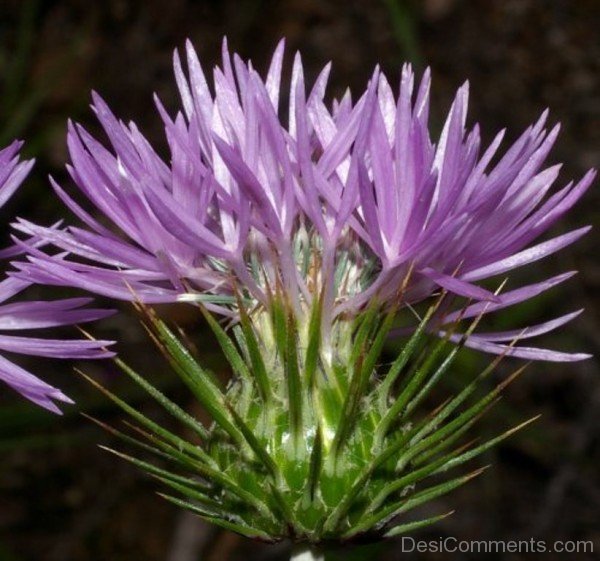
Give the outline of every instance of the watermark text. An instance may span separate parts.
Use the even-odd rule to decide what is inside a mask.
[[[417,540],[411,537],[406,536],[401,539],[401,552],[406,553],[416,552],[421,553],[491,553],[517,553],[521,554],[534,553],[594,553],[594,544],[591,540],[553,541],[540,540],[535,538],[516,540],[462,540],[452,536],[431,540]]]

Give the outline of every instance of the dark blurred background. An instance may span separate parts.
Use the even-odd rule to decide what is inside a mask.
[[[375,64],[380,63],[394,84],[403,60],[413,61],[419,73],[429,64],[433,72],[433,132],[437,132],[456,88],[468,77],[471,83],[470,123],[481,122],[486,142],[504,126],[511,141],[549,105],[552,119],[564,125],[550,162],[565,162],[560,183],[581,176],[587,168],[598,165],[600,150],[600,2],[596,0],[324,0],[139,0],[0,0],[0,145],[17,136],[28,141],[24,153],[39,160],[33,174],[0,216],[5,224],[15,214],[49,224],[65,215],[45,180],[49,172],[68,186],[64,171],[66,119],[71,116],[97,131],[89,105],[91,88],[99,91],[122,119],[134,119],[155,145],[164,149],[160,120],[153,109],[152,92],[157,92],[172,112],[178,104],[171,68],[172,51],[191,37],[206,70],[216,63],[223,34],[228,36],[231,47],[264,71],[278,38],[287,37],[288,51],[301,50],[309,79],[330,59],[334,64],[330,95],[340,95],[348,84],[356,94],[364,87]],[[78,400],[60,419],[35,408],[2,388],[0,398],[0,561],[209,561],[287,559],[287,545],[266,547],[211,528],[167,504],[154,494],[156,484],[94,446],[113,441],[78,414],[81,409],[106,421],[119,422],[120,415],[65,364],[24,360],[24,364]],[[541,420],[479,461],[494,465],[484,476],[435,504],[435,512],[457,508],[455,515],[415,538],[501,539],[592,540],[600,552],[600,476],[599,471],[600,369],[596,358],[579,364],[533,364],[475,432],[485,438],[539,412]],[[518,274],[518,281],[531,281],[576,268],[581,273],[566,285],[495,320],[497,327],[533,324],[585,305],[585,315],[557,334],[544,337],[539,343],[562,350],[600,352],[600,265],[595,232],[573,247]],[[93,329],[98,336],[117,339],[121,353],[172,397],[194,408],[166,368],[158,367],[151,347],[129,307],[123,304],[121,313]],[[79,365],[164,422],[159,411],[106,364]],[[598,222],[600,195],[596,184],[577,208],[553,232]],[[400,553],[398,541],[335,554],[341,559],[417,559],[417,554]],[[462,383],[486,357],[465,352],[450,386]],[[188,310],[177,307],[162,311],[191,332],[202,332],[201,322]],[[418,559],[477,559],[477,554],[418,554]],[[199,343],[199,355],[218,370],[219,356]],[[34,289],[32,296],[61,296],[69,292]],[[536,559],[531,555],[487,555],[491,559]],[[594,559],[593,553],[568,555],[572,559]],[[544,554],[542,559],[564,559],[566,555]]]

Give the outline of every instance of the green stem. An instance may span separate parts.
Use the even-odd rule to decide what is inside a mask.
[[[319,548],[309,544],[303,543],[298,544],[294,544],[292,547],[292,551],[290,561],[325,561],[325,556],[323,551]]]

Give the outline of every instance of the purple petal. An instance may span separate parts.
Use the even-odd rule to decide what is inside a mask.
[[[485,300],[495,302],[501,302],[500,298],[489,291],[480,287],[464,281],[464,280],[436,271],[430,268],[427,268],[419,271],[422,274],[433,281],[440,286],[455,294],[469,298],[480,300]]]
[[[54,413],[61,414],[60,409],[54,404],[53,400],[60,401],[67,403],[75,403],[58,389],[47,384],[22,368],[0,356],[0,380],[2,380],[26,398],[40,406]]]
[[[504,273],[521,266],[534,262],[554,253],[576,241],[590,230],[592,226],[588,226],[557,237],[515,254],[491,264],[468,272],[460,277],[464,280],[469,281],[474,281]]]
[[[92,302],[92,298],[73,298],[75,299],[61,300],[48,302],[44,301],[36,301],[18,302],[0,306],[0,330],[11,330],[34,329],[79,324],[98,320],[112,315],[115,311],[89,308],[85,309],[78,309]]]
[[[0,335],[0,349],[14,353],[46,357],[63,358],[91,359],[108,358],[112,357],[116,354],[105,348],[115,343],[111,341],[81,340],[56,340],[4,335]]]
[[[483,333],[479,332],[474,335],[475,338],[485,340],[489,342],[509,342],[516,339],[520,340],[538,336],[552,331],[571,321],[580,315],[584,309],[579,310],[543,323],[517,330],[498,332]]]
[[[497,295],[497,302],[485,302],[468,305],[464,311],[450,313],[444,319],[450,323],[461,317],[465,319],[477,316],[482,312],[489,313],[514,305],[534,297],[573,277],[577,272],[568,272],[554,277],[542,282],[536,283]]]
[[[465,346],[488,353],[499,355],[504,354],[507,356],[531,360],[536,360],[554,362],[576,362],[589,359],[593,355],[582,353],[568,353],[549,350],[541,348],[527,347],[511,347],[483,340],[473,336],[466,339]],[[449,338],[454,342],[458,342],[461,338],[461,335],[454,335]]]

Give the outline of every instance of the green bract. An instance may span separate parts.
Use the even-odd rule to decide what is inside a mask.
[[[215,524],[246,536],[270,542],[286,539],[313,543],[390,537],[436,522],[450,513],[416,520],[409,511],[462,485],[484,470],[465,472],[457,469],[527,423],[476,446],[461,443],[466,432],[498,398],[502,389],[524,369],[520,369],[482,397],[476,390],[482,381],[492,373],[502,357],[498,357],[458,393],[432,410],[423,411],[424,402],[437,382],[447,373],[462,345],[448,342],[455,325],[448,327],[445,339],[433,340],[427,333],[427,325],[443,298],[430,307],[396,359],[390,365],[380,366],[383,344],[396,316],[396,308],[385,312],[374,302],[363,314],[352,320],[338,319],[331,328],[328,341],[322,341],[320,326],[320,304],[315,304],[306,318],[298,318],[280,293],[273,295],[269,310],[247,309],[239,300],[240,322],[228,334],[211,314],[201,308],[234,374],[226,388],[198,363],[174,333],[151,310],[144,309],[147,326],[177,374],[212,417],[212,426],[204,426],[122,362],[120,368],[196,436],[199,444],[169,432],[107,390],[100,388],[134,421],[132,436],[102,425],[139,449],[140,456],[114,452],[160,480],[170,490],[163,497]]]

